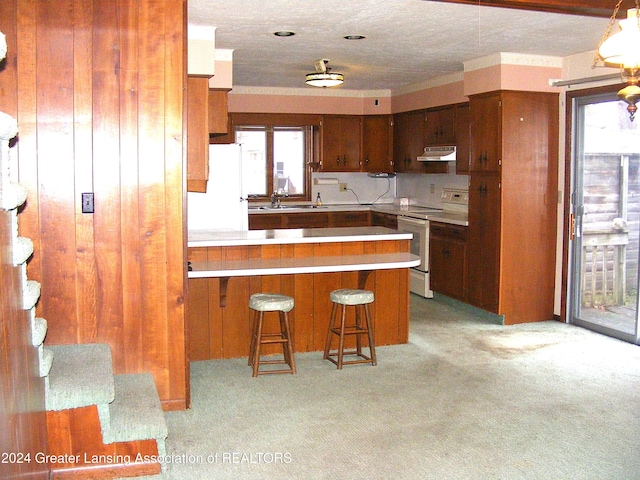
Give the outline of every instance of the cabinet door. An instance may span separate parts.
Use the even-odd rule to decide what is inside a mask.
[[[481,172],[500,172],[502,151],[501,110],[501,96],[497,94],[492,96],[472,97],[470,101],[471,135],[471,147],[470,170]]]
[[[361,152],[360,148],[361,140],[361,116],[324,116],[322,120],[322,164],[321,171],[339,171],[343,172],[348,171],[360,171]]]
[[[499,175],[493,174],[471,174],[469,193],[468,262],[468,300],[471,304],[494,313],[498,313],[499,291],[501,199],[501,180]]]
[[[371,212],[371,226],[380,226],[397,230],[397,215],[383,213],[381,212]]]
[[[369,211],[353,211],[351,212],[334,212],[329,214],[329,227],[345,227],[368,226],[370,223]]]
[[[255,214],[249,215],[248,221],[249,225],[249,230],[261,230],[278,229],[282,228],[283,220],[283,214],[275,213],[269,213],[265,214]]]
[[[455,144],[456,146],[456,174],[469,174],[470,165],[470,143],[471,139],[470,134],[470,116],[469,103],[456,106],[455,124],[456,136]]]
[[[396,124],[394,127],[394,171],[399,172],[424,172],[422,163],[416,160],[418,156],[422,154],[425,146],[424,141],[424,121],[425,119],[423,111],[413,111],[396,115]]]
[[[228,133],[228,101],[227,90],[210,89],[208,95],[208,107],[209,135],[223,135]]]
[[[388,172],[393,171],[392,159],[393,151],[393,136],[392,117],[388,115],[376,115],[374,116],[364,116],[362,120],[362,146],[363,170],[371,172]]]
[[[284,228],[325,228],[329,226],[329,217],[328,213],[291,213],[287,214],[284,214]]]
[[[442,294],[462,301],[466,301],[466,284],[467,270],[466,263],[467,259],[466,248],[466,227],[440,224],[431,221],[430,226],[430,285],[432,290]]]
[[[187,191],[206,192],[209,168],[208,96],[209,89],[207,78],[189,77],[187,81]]]
[[[428,110],[426,113],[424,125],[424,136],[426,145],[453,145],[455,141],[455,129],[454,125],[455,113],[455,107],[447,107],[447,108]]]

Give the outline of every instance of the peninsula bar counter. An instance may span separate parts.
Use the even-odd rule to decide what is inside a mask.
[[[188,245],[189,270],[187,309],[190,361],[248,356],[250,338],[250,315],[248,301],[251,294],[261,292],[280,293],[294,297],[295,307],[290,314],[295,352],[321,351],[324,347],[331,308],[329,293],[337,288],[365,288],[374,292],[375,301],[372,307],[377,345],[406,343],[408,339],[409,297],[409,268],[419,264],[419,258],[409,253],[411,235],[382,227],[347,227],[291,230],[260,230],[240,232],[190,231]]]

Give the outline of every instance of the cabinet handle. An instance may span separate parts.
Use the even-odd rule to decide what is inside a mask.
[[[369,162],[368,155],[365,159],[365,163],[368,164]]]
[[[340,159],[338,155],[337,157],[337,164],[339,167],[340,163]]]
[[[346,155],[344,156],[343,157],[343,165],[347,166],[346,165],[346,161],[347,163],[346,159]]]

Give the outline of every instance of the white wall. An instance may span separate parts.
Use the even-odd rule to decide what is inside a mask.
[[[321,198],[324,204],[372,204],[375,200],[376,204],[385,203],[392,203],[396,193],[396,178],[371,178],[365,173],[350,173],[330,172],[328,173],[313,173],[313,179],[337,179],[339,183],[346,183],[349,190],[344,191],[340,191],[339,184],[322,185],[317,185],[312,181],[312,199],[315,201],[318,191],[321,195]]]
[[[466,175],[455,175],[455,162],[449,162],[449,174],[399,174],[397,186],[398,190],[398,197],[409,197],[410,203],[424,206],[441,207],[441,195],[443,187],[468,188],[470,178]]]

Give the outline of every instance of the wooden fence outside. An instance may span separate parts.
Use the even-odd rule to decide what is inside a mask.
[[[597,154],[585,156],[584,167],[584,212],[582,228],[582,292],[583,306],[596,307],[600,306],[623,305],[631,299],[635,306],[635,293],[638,281],[637,277],[640,222],[640,155]]]

